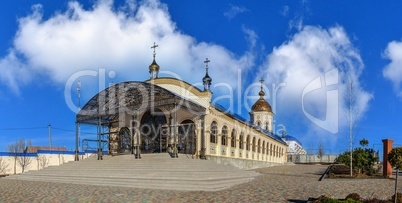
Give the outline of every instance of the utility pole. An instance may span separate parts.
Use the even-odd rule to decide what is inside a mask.
[[[48,127],[48,131],[50,146],[50,150],[52,150],[52,141],[51,128],[51,124],[49,124]]]
[[[75,146],[76,144],[75,149],[75,161],[79,161],[79,132],[80,130],[78,121],[76,121],[76,141]],[[80,110],[80,91],[81,83],[79,80],[77,83],[78,105],[77,115],[78,115]]]

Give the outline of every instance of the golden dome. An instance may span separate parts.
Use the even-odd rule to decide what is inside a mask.
[[[160,68],[159,65],[156,63],[155,58],[152,63],[149,67],[149,70],[152,71],[159,71]]]
[[[251,110],[255,112],[256,111],[265,111],[272,112],[272,109],[269,103],[261,96],[261,91],[264,96],[264,92],[262,91],[261,90],[260,95],[261,97],[257,100],[255,104],[253,105]]]

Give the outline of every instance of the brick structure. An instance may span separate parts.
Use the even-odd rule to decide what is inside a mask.
[[[389,139],[384,139],[382,140],[383,144],[383,176],[387,177],[391,177],[392,175],[392,167],[390,163],[388,161],[388,153],[392,150],[393,144],[393,140]]]

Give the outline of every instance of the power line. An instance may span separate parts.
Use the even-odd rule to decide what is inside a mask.
[[[46,129],[49,127],[20,127],[18,128],[0,128],[0,131],[8,131],[25,130],[31,130],[42,129]],[[75,132],[75,130],[66,129],[54,127],[52,125],[52,129],[63,131],[70,132]],[[82,134],[89,134],[96,135],[96,133],[86,132],[79,132]]]
[[[0,130],[4,131],[19,130],[25,130],[40,129],[44,129],[48,127],[26,127],[24,128],[0,128]]]

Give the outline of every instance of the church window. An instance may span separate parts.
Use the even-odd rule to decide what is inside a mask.
[[[222,131],[221,144],[225,146],[227,145],[228,130],[227,126],[223,126],[222,129]]]
[[[259,120],[257,123],[258,128],[259,127],[261,127],[261,124]]]
[[[250,135],[248,135],[246,141],[246,150],[250,150]]]
[[[231,141],[231,147],[236,147],[236,134],[235,130],[232,130]]]
[[[269,128],[269,122],[266,122],[265,126],[265,130],[267,130],[268,132]]]
[[[258,139],[258,140],[257,144],[258,142],[257,148],[257,152],[260,153],[261,149],[260,145],[261,143],[260,139]]]
[[[212,122],[211,127],[210,138],[210,142],[212,143],[216,143],[217,129],[217,124],[214,120],[214,122]]]
[[[244,137],[242,132],[239,137],[239,148],[242,149],[243,149]]]
[[[262,146],[262,154],[265,154],[265,149],[266,151],[265,145],[265,141],[263,141]]]
[[[256,150],[256,141],[254,136],[252,143],[252,151],[255,152]]]

